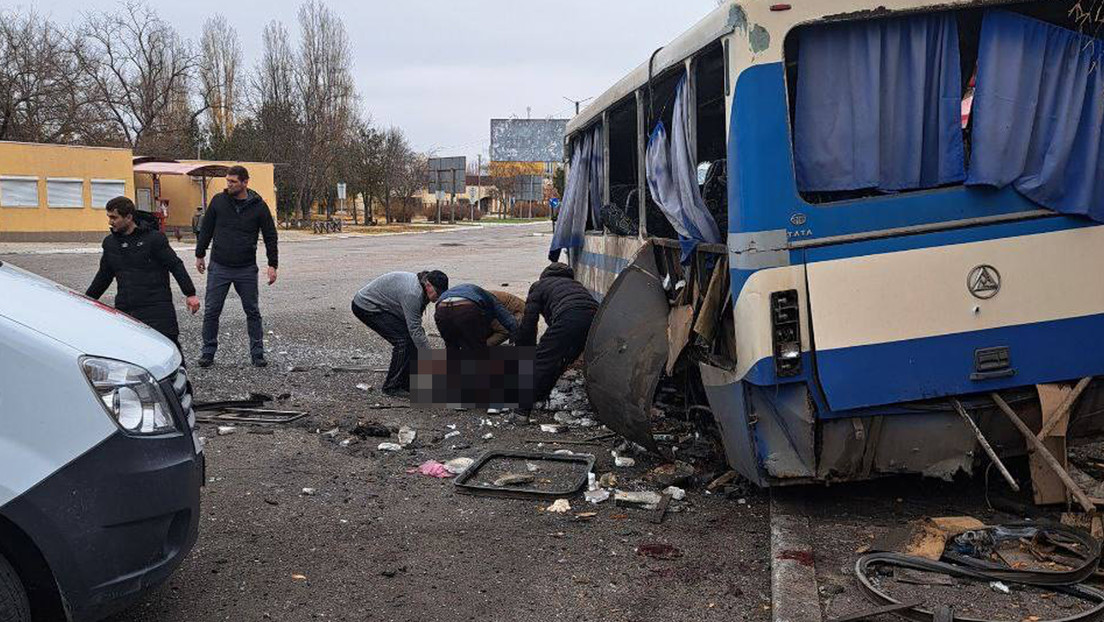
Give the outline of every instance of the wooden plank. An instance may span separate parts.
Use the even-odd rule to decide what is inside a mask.
[[[1068,469],[1066,434],[1069,418],[1069,409],[1060,410],[1065,404],[1073,402],[1067,398],[1073,393],[1074,388],[1053,384],[1045,384],[1036,386],[1039,396],[1042,415],[1042,429],[1049,433],[1040,439],[1043,445],[1062,467]],[[1069,502],[1069,494],[1057,473],[1050,468],[1038,452],[1031,452],[1028,457],[1035,505],[1063,504]]]
[[[1074,496],[1085,512],[1093,512],[1097,509],[1094,504],[1072,479],[1069,474],[1047,449],[1043,444],[1003,399],[1000,395],[994,392],[989,395],[993,400],[1028,442],[1029,449],[1039,454],[1051,469],[1059,476],[1066,487]]]

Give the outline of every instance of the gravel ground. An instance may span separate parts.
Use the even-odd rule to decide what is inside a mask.
[[[594,427],[555,435],[478,412],[410,408],[377,393],[382,374],[330,371],[330,366],[385,368],[390,349],[349,314],[350,297],[364,283],[387,270],[443,268],[454,283],[471,282],[524,295],[542,267],[549,227],[543,224],[383,237],[342,236],[283,244],[279,283],[261,290],[270,367],[260,371],[249,366],[243,316],[234,294],[228,299],[222,322],[222,344],[212,369],[190,369],[199,400],[242,397],[251,391],[290,395],[276,406],[309,410],[310,417],[265,435],[240,425],[232,435],[218,436],[212,425],[203,425],[209,467],[199,542],[177,573],[162,587],[113,622],[208,620],[767,620],[770,602],[768,504],[764,493],[748,493],[743,503],[693,491],[659,524],[651,523],[651,512],[571,499],[571,514],[546,513],[548,501],[497,499],[457,494],[449,482],[406,472],[425,461],[477,456],[487,449],[568,449],[596,454],[598,474],[616,470],[625,489],[656,489],[640,477],[659,462],[642,454],[632,469],[614,469],[609,452],[619,441],[595,445],[562,445],[551,441],[580,440],[597,433]],[[6,245],[1,259],[83,291],[96,269],[95,254],[42,252],[43,248]],[[400,453],[376,450],[380,438],[356,439],[349,434],[358,421],[416,428],[418,439]],[[200,317],[186,315],[178,299],[184,350],[192,361],[198,353]],[[445,440],[453,425],[462,434]],[[551,423],[551,414],[542,414],[538,422]]]

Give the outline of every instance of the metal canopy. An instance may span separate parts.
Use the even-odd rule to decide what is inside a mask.
[[[211,177],[225,177],[229,167],[221,164],[153,161],[134,163],[133,169],[135,173],[140,173],[162,175],[181,175]]]

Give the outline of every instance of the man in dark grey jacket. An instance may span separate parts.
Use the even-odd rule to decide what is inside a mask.
[[[276,227],[269,208],[260,195],[248,188],[249,173],[243,166],[231,166],[226,177],[227,188],[212,199],[203,217],[196,249],[196,269],[202,274],[207,270],[207,282],[203,326],[203,343],[199,366],[206,367],[212,365],[218,346],[219,319],[231,284],[239,295],[246,316],[252,362],[257,367],[265,367],[262,320],[259,308],[258,268],[256,262],[258,233],[263,236],[268,263],[267,278],[269,286],[274,284],[277,278],[278,256]],[[205,262],[206,250],[213,240],[213,248],[209,271]]]
[[[430,345],[422,324],[422,317],[429,302],[435,302],[441,293],[449,289],[448,277],[442,272],[434,270],[416,274],[408,272],[391,272],[378,277],[359,290],[352,301],[352,313],[363,323],[390,343],[393,348],[388,374],[382,389],[386,395],[404,395],[409,393],[410,366],[418,349],[429,349]]]

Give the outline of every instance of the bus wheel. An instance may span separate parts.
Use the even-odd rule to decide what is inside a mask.
[[[0,622],[31,622],[29,603],[25,591],[19,578],[14,569],[2,555],[0,555]]]

